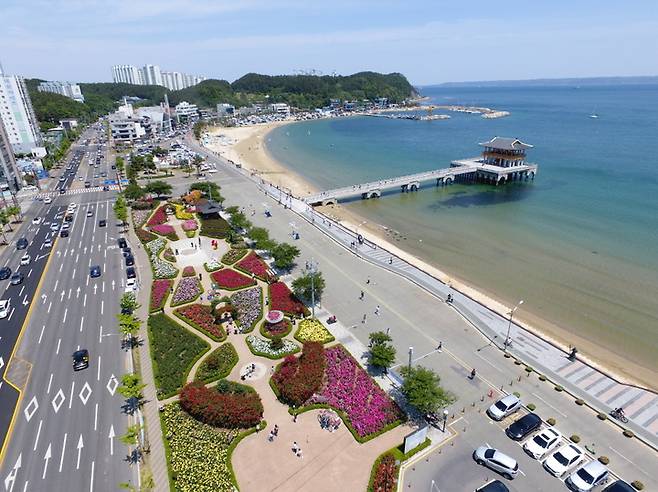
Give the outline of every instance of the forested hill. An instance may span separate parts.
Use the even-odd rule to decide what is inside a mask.
[[[122,83],[80,83],[85,100],[83,104],[55,94],[38,92],[36,88],[41,79],[27,79],[26,83],[39,121],[52,124],[64,117],[76,117],[85,120],[91,120],[112,110],[123,96],[133,96],[142,99],[138,105],[159,105],[167,92],[171,106],[184,101],[206,108],[214,108],[216,104],[226,102],[239,107],[258,102],[285,102],[302,109],[310,109],[327,105],[330,99],[357,100],[387,97],[390,102],[399,102],[417,95],[416,91],[404,76],[398,73],[384,74],[372,72],[362,72],[347,76],[282,75],[273,76],[250,73],[232,83],[222,80],[210,79],[192,87],[176,91],[169,91],[164,87],[126,84]]]

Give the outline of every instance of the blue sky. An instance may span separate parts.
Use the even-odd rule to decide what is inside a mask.
[[[41,78],[83,81],[110,81],[112,64],[158,64],[163,69],[195,73],[231,81],[248,72],[278,74],[304,70],[346,74],[364,70],[403,73],[417,85],[454,81],[634,75],[658,75],[658,2],[654,0],[617,2],[612,0],[496,1],[409,1],[233,0],[1,0],[0,60],[6,72]]]

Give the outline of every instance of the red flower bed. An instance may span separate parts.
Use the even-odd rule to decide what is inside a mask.
[[[173,280],[167,279],[162,280],[154,280],[152,285],[150,301],[150,312],[158,311],[162,309],[169,292],[173,284]]]
[[[243,274],[227,268],[214,272],[210,274],[212,279],[221,289],[230,290],[236,290],[256,285],[256,281]]]
[[[161,224],[167,223],[167,216],[165,211],[167,207],[166,204],[159,207],[154,213],[148,221],[146,226],[150,227]]]
[[[182,275],[184,277],[189,277],[197,275],[193,266],[185,266],[183,270]]]
[[[255,392],[233,383],[240,388],[234,387],[227,392],[221,392],[216,388],[206,388],[203,382],[197,381],[187,385],[181,390],[179,402],[182,408],[193,417],[209,425],[224,428],[247,428],[255,426],[260,422],[263,412],[263,406],[259,395]]]
[[[307,309],[304,305],[290,290],[284,282],[276,282],[269,285],[270,310],[279,310],[291,316],[304,315],[308,313]]]
[[[261,330],[262,335],[268,338],[278,337],[283,337],[290,333],[292,329],[292,325],[289,319],[284,318],[283,320],[277,323],[272,324],[266,321],[263,322]]]
[[[145,244],[153,240],[158,238],[159,237],[152,233],[141,228],[137,228],[135,232],[140,241]]]
[[[267,264],[254,252],[252,251],[243,259],[237,263],[236,267],[244,271],[249,273],[253,273],[255,276],[264,281],[267,281],[269,277]]]
[[[210,306],[199,304],[193,304],[181,307],[174,310],[174,314],[193,327],[205,333],[215,340],[220,341],[226,338],[226,334],[224,329],[220,324],[216,323]]]
[[[278,367],[272,378],[279,393],[279,398],[290,405],[301,406],[319,389],[323,381],[326,361],[322,344],[315,342],[308,342],[304,344],[301,356],[297,357],[290,355],[285,358],[283,363]]]
[[[386,453],[378,463],[372,485],[372,490],[375,492],[392,492],[397,490],[397,484],[399,467],[396,463],[396,458],[390,453]]]

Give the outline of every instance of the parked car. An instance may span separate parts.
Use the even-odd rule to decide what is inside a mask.
[[[128,279],[132,279],[136,278],[136,273],[135,268],[131,266],[131,267],[126,268],[126,275]]]
[[[538,433],[524,444],[523,448],[527,454],[536,459],[539,459],[547,453],[553,450],[560,442],[562,436],[561,433],[556,430],[552,427],[549,427]]]
[[[31,261],[31,257],[30,255],[26,253],[21,259],[20,261],[20,265],[29,265]]]
[[[8,317],[10,312],[10,309],[11,299],[8,299],[4,300],[0,300],[0,319],[3,319]]]
[[[494,480],[475,490],[475,492],[509,492],[508,487],[502,482],[498,480]]]
[[[106,220],[103,219],[98,221],[100,222],[98,223],[99,227],[105,227],[107,223]]]
[[[52,239],[48,238],[44,241],[43,246],[43,247],[48,248],[52,247]]]
[[[132,255],[131,248],[127,246],[123,248],[122,253],[124,257],[130,256]]]
[[[86,213],[86,217],[93,217],[93,215],[94,215],[92,210],[88,210]]]
[[[493,419],[498,421],[501,420],[515,412],[521,407],[521,401],[515,394],[510,394],[498,400],[487,409],[487,414]]]
[[[67,229],[62,229],[60,233],[60,237],[69,237],[69,230]]]
[[[84,186],[85,188],[89,188],[91,187],[91,183],[89,181],[85,181]]]
[[[133,266],[134,264],[134,257],[130,254],[125,257],[125,265],[128,266]]]
[[[486,466],[491,469],[500,473],[507,479],[511,480],[517,476],[519,469],[518,463],[514,459],[495,449],[484,446],[480,446],[473,452],[473,458],[478,464]]]
[[[18,239],[16,245],[16,249],[19,250],[25,249],[28,247],[28,243],[29,244],[27,239],[23,237],[23,238]]]
[[[9,278],[11,275],[12,271],[10,267],[4,267],[0,268],[0,280],[4,280]]]
[[[74,352],[72,356],[73,360],[73,370],[76,371],[88,368],[89,366],[89,353],[87,349],[81,349]]]
[[[137,290],[137,284],[136,279],[128,279],[126,283],[125,290],[126,293],[131,292],[136,292]]]
[[[11,276],[10,280],[10,284],[13,285],[19,285],[23,282],[24,278],[24,274],[21,272],[16,272]]]
[[[636,490],[631,485],[626,482],[622,480],[618,480],[613,483],[605,488],[602,492],[633,492]]]
[[[541,426],[541,418],[537,415],[533,413],[530,413],[517,420],[508,427],[505,432],[512,440],[520,440],[536,430]]]
[[[59,223],[57,222],[52,222],[50,226],[51,231],[57,231],[59,228]]]
[[[43,204],[48,204],[52,203],[52,198],[48,197],[45,197],[43,201],[45,203]]]
[[[565,483],[570,490],[577,492],[589,492],[596,486],[603,483],[608,479],[609,471],[606,467],[597,460],[593,460],[577,468],[565,481]]]
[[[126,248],[127,246],[127,242],[125,238],[121,237],[118,240],[118,245],[120,249]]]
[[[99,265],[95,265],[95,266],[90,267],[90,277],[92,278],[96,278],[101,276],[101,269]]]
[[[42,221],[42,218],[40,217],[36,217],[32,220],[32,224],[35,225],[40,225]]]
[[[544,469],[553,475],[557,477],[561,476],[570,469],[580,463],[584,456],[584,451],[574,444],[568,444],[555,452],[550,456],[544,460],[543,465]]]

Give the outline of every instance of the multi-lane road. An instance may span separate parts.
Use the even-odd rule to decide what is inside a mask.
[[[0,283],[1,299],[12,299],[9,317],[0,321],[0,355],[5,365],[12,361],[0,384],[0,440],[3,444],[0,467],[0,491],[115,490],[122,481],[137,484],[137,467],[126,462],[127,450],[118,439],[132,422],[123,409],[124,400],[117,391],[121,376],[130,370],[130,355],[122,349],[116,319],[125,283],[124,259],[117,243],[121,231],[113,217],[114,192],[84,187],[84,181],[99,182],[94,176],[103,172],[111,175],[109,159],[102,159],[99,167],[94,167],[98,146],[91,145],[74,148],[66,177],[52,194],[52,203],[35,202],[29,209],[25,223],[16,238],[25,236],[30,242],[27,250],[17,251],[12,243],[3,254],[2,263],[25,274],[23,285],[11,286],[7,280]],[[78,206],[67,238],[50,228],[53,223],[62,224],[62,214],[71,202]],[[81,347],[90,351],[90,366],[85,370],[73,372],[72,353]],[[100,265],[102,274],[97,278],[90,278],[91,265]],[[25,251],[33,258],[29,265],[18,265]],[[53,238],[53,247],[42,246],[46,238]],[[40,225],[31,222],[35,216],[43,218]],[[100,220],[106,220],[106,227],[99,226]]]

